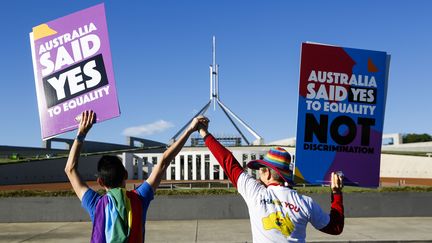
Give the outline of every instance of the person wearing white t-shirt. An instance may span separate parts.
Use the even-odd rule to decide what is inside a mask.
[[[206,145],[217,160],[230,180],[244,199],[249,211],[253,242],[259,243],[272,242],[305,242],[307,222],[309,222],[317,229],[327,234],[338,235],[342,233],[344,225],[344,211],[342,193],[343,179],[339,173],[331,173],[331,209],[330,214],[325,213],[317,203],[310,197],[298,194],[292,187],[292,171],[291,156],[285,149],[278,147],[270,149],[263,159],[248,162],[247,167],[259,171],[259,181],[247,174],[229,150],[219,143],[207,130],[209,120],[205,117],[199,116],[200,121],[199,132],[203,138]]]

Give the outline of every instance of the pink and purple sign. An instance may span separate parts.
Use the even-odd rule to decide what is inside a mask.
[[[85,110],[94,110],[97,115],[97,123],[120,115],[119,107],[116,90],[106,21],[104,3],[95,6],[34,27],[30,35],[35,80],[42,136],[44,140],[62,133],[73,130],[78,127],[77,117]]]

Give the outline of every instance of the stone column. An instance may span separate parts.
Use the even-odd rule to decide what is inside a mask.
[[[183,155],[182,153],[184,160],[183,158],[184,168],[184,180],[189,180],[189,176],[188,169],[189,171],[188,164],[188,154],[184,153]]]
[[[133,179],[133,155],[132,153],[128,153],[124,152],[122,155],[122,162],[125,168],[128,173],[128,179]]]
[[[218,162],[216,160],[212,154],[210,154],[209,172],[209,176],[210,180],[214,180],[214,164]]]
[[[137,156],[134,157],[137,159],[137,174],[138,180],[143,180],[143,168],[145,161],[144,163],[144,159]]]
[[[197,180],[197,166],[196,162],[197,164],[196,158],[197,154],[196,153],[192,153],[192,180]]]
[[[181,180],[181,166],[180,162],[181,163],[180,157],[178,154],[175,158],[175,180]]]
[[[205,180],[205,154],[203,153],[204,154],[200,154],[201,158],[201,180]]]

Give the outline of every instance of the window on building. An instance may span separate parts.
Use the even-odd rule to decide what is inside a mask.
[[[209,175],[210,171],[210,155],[206,154],[204,157],[205,167],[205,180],[209,180],[210,179]]]
[[[247,170],[248,154],[242,154],[242,160],[241,164],[244,170]]]
[[[169,179],[174,180],[175,180],[175,174],[176,168],[175,167],[175,163],[172,162],[170,166],[171,174],[171,178]]]
[[[220,166],[218,165],[213,165],[213,176],[214,180],[219,180],[220,178],[219,179],[219,174]]]
[[[192,155],[188,155],[187,157],[188,169],[187,173],[188,177],[188,180],[192,180],[192,168],[193,170],[192,161]]]
[[[184,164],[185,160],[184,155],[180,155],[180,180],[184,180],[185,179],[184,174],[185,176],[185,168]]]
[[[197,170],[196,172],[197,176],[197,180],[201,180],[202,179],[201,176],[201,155],[196,155],[196,166]]]

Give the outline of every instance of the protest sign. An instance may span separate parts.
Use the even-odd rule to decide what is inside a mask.
[[[379,186],[380,161],[384,115],[386,98],[388,73],[390,56],[384,52],[347,48],[311,43],[302,43],[301,55],[297,132],[296,145],[296,180],[313,184],[329,184],[330,173],[334,171],[343,171],[346,183],[359,186],[374,187]]]
[[[77,120],[82,111],[91,109],[96,112],[98,122],[106,120],[120,115],[112,64],[104,4],[100,4],[89,8],[34,27],[30,35],[33,64],[38,105],[43,140],[77,128],[78,124]]]

